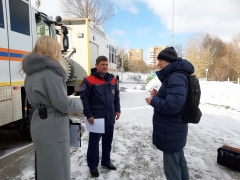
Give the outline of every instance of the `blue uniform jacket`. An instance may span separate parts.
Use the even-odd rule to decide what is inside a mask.
[[[153,144],[160,150],[166,152],[173,153],[178,151],[182,149],[186,145],[188,129],[188,125],[183,123],[183,121],[181,118],[180,113],[184,108],[186,101],[188,90],[188,76],[184,73],[190,74],[194,73],[194,68],[192,64],[186,60],[180,58],[175,62],[171,63],[163,69],[157,72],[157,75],[162,84],[157,94],[151,101],[150,105],[154,108],[153,123]],[[167,77],[167,83],[165,80]]]
[[[94,118],[104,118],[105,120],[106,125],[113,125],[115,122],[115,112],[120,112],[120,105],[119,90],[117,86],[117,81],[115,77],[111,74],[107,73],[104,78],[100,76],[98,72],[92,72],[92,74],[84,79],[81,85],[80,86],[80,97],[82,101],[84,109],[84,115],[88,118],[94,116]]]

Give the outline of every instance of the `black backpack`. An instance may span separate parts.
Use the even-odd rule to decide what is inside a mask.
[[[199,107],[200,100],[201,94],[201,90],[199,81],[196,76],[192,74],[190,75],[184,72],[181,73],[183,73],[188,77],[189,85],[189,89],[186,102],[185,108],[181,113],[181,118],[183,119],[184,123],[192,123],[196,124],[199,123],[200,119],[201,119],[202,113]],[[167,79],[168,82],[170,75]]]

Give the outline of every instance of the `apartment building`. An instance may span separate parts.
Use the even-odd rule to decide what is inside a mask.
[[[133,61],[143,61],[143,49],[139,49],[141,48],[137,49],[132,49],[126,50],[126,54],[128,55],[128,59],[130,62]]]
[[[150,64],[155,67],[157,65],[158,61],[157,62],[157,57],[160,51],[166,48],[168,46],[156,46],[148,48],[148,60],[149,64]]]

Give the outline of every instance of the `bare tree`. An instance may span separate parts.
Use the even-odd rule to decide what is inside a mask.
[[[147,65],[145,61],[141,60],[133,60],[130,66],[129,67],[129,71],[131,72],[146,73],[150,73],[150,72],[152,68],[152,67]]]
[[[234,77],[232,77],[236,79],[240,77],[240,33],[238,34],[237,34],[227,46],[228,52],[227,50],[227,55],[229,58],[229,64],[234,70],[236,74],[235,73]]]
[[[114,15],[114,8],[113,4],[111,0],[61,0],[62,2],[62,12],[69,17],[89,18],[87,19],[89,19],[98,25],[103,25],[107,23],[111,20]]]
[[[195,67],[195,74],[199,77],[204,77],[205,71],[208,68],[208,75],[209,79],[214,80],[218,80],[223,81],[228,79],[228,78],[232,81],[236,81],[239,76],[240,78],[240,33],[234,37],[231,42],[227,43],[216,37],[208,34],[204,34],[200,36],[193,37],[189,39],[187,44],[185,48],[185,54],[187,59],[192,62]]]
[[[210,76],[212,80],[220,79],[220,74],[226,76],[230,75],[228,74],[230,73],[222,72],[223,68],[222,65],[227,63],[226,62],[227,58],[226,57],[226,44],[217,37],[213,36],[211,36],[208,34],[202,34],[202,35],[194,37],[189,40],[185,50],[186,50],[185,54],[188,60],[192,62],[194,64],[195,68],[195,74],[199,77],[204,77],[206,69],[208,69],[209,78]],[[231,67],[229,67],[225,69],[231,69]],[[226,68],[229,65],[225,65]],[[225,78],[224,76],[222,79]]]
[[[187,41],[187,43],[185,47],[185,58],[191,62],[194,65],[195,69],[195,74],[199,77],[204,77],[205,71],[207,67],[208,57],[210,54],[211,53],[207,53],[209,51],[203,49],[202,45],[202,41],[203,37],[202,35],[197,35],[192,37]],[[206,56],[206,53],[208,54]]]

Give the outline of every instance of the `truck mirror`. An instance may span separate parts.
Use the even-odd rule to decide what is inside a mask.
[[[36,23],[39,23],[42,19],[40,15],[39,14],[35,14],[35,17]]]
[[[62,20],[61,16],[56,16],[55,20],[56,20],[59,24]]]
[[[68,34],[68,30],[66,26],[62,26],[62,32],[64,35]]]
[[[64,51],[67,51],[69,47],[69,41],[68,36],[64,34],[63,41],[63,47]]]

